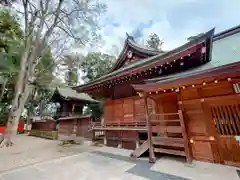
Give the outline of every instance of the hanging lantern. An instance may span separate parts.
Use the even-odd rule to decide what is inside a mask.
[[[159,75],[163,74],[162,73],[162,69],[160,68],[158,72]]]
[[[206,53],[206,47],[202,47],[201,52],[202,54]]]

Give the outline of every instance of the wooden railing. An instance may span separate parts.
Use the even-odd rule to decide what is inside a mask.
[[[92,130],[96,129],[101,130],[99,129],[112,130],[147,130],[146,123],[146,121],[110,121],[102,123],[100,122],[94,122],[90,125],[91,129]]]

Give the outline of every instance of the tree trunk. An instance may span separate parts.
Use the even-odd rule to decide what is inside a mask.
[[[19,121],[20,115],[19,111],[15,111],[15,112],[10,113],[8,120],[7,127],[5,130],[2,142],[1,143],[0,147],[7,147],[12,146],[13,142],[12,141],[12,137],[17,134],[18,123]]]
[[[20,99],[20,102],[18,106],[18,104],[14,104],[15,100],[14,102],[13,100],[12,107],[18,107],[16,108],[11,108],[11,110],[9,114],[8,120],[7,127],[5,130],[4,134],[4,138],[2,142],[0,142],[0,148],[3,147],[8,147],[13,145],[12,141],[12,137],[16,135],[17,133],[18,126],[19,120],[21,116],[21,114],[24,108],[24,106],[29,96],[31,91],[32,91],[32,87],[27,85],[26,84],[25,90],[23,95]]]
[[[26,49],[21,59],[20,72],[19,70],[18,76],[17,83],[16,81],[14,92],[14,97],[12,101],[11,108],[8,119],[7,127],[5,130],[4,134],[4,138],[0,145],[0,147],[8,147],[12,145],[12,136],[16,135],[17,131],[18,124],[20,116],[24,107],[24,105],[26,101],[27,100],[26,96],[28,92],[29,91],[26,91],[28,88],[26,76],[28,63],[27,63],[30,51],[30,48],[26,48]]]

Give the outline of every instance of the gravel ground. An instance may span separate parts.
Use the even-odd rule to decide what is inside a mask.
[[[15,145],[9,148],[0,148],[0,173],[9,170],[25,166],[32,164],[41,162],[57,158],[71,155],[83,152],[88,151],[90,147],[86,146],[59,146],[60,142],[58,141],[49,140],[25,135],[17,135],[13,140],[14,144]]]

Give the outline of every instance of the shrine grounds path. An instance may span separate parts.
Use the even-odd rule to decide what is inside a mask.
[[[85,180],[182,180],[186,179],[197,180],[240,180],[238,173],[236,168],[228,166],[216,165],[208,163],[194,162],[191,165],[187,164],[181,159],[174,157],[163,156],[154,164],[149,164],[147,158],[141,158],[136,160],[129,157],[131,151],[127,150],[107,147],[99,147],[88,145],[82,145],[60,146],[60,141],[54,141],[22,135],[14,138],[15,146],[11,148],[0,149],[0,180]]]

